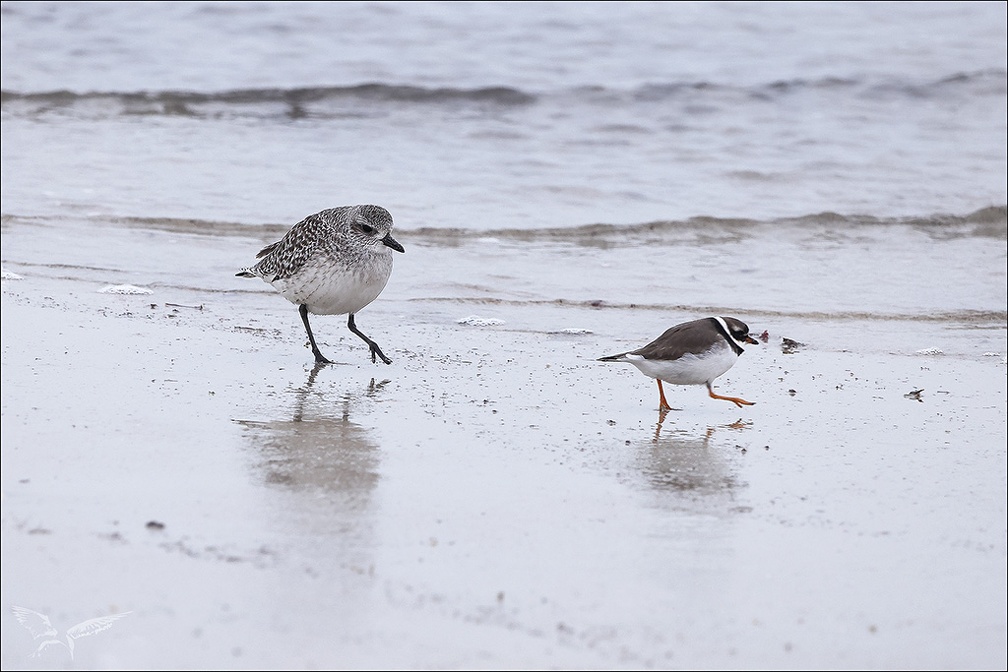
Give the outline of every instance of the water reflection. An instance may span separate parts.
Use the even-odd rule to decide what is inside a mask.
[[[342,606],[351,611],[366,600],[368,582],[347,581],[347,576],[373,577],[377,514],[375,495],[381,476],[381,451],[371,428],[354,421],[355,417],[364,418],[388,381],[362,380],[347,375],[344,368],[317,366],[310,371],[304,384],[281,395],[273,413],[283,412],[283,419],[237,421],[243,426],[253,478],[264,488],[256,499],[265,547],[314,576],[327,576],[338,583]],[[287,599],[287,586],[283,582],[273,586],[278,600]]]
[[[367,507],[372,493],[379,479],[379,449],[369,430],[352,420],[352,411],[360,402],[377,396],[388,380],[378,383],[373,379],[356,390],[340,390],[331,384],[318,387],[317,381],[325,365],[316,365],[309,374],[306,383],[294,391],[290,420],[257,421],[251,420],[237,421],[248,429],[246,435],[256,454],[255,471],[264,484],[310,495],[313,499],[339,504],[335,509],[359,511]]]
[[[663,427],[665,412],[659,415],[654,436],[639,443],[637,456],[638,468],[649,486],[655,489],[685,495],[691,500],[732,498],[736,490],[745,485],[736,472],[737,442],[738,434],[749,427],[748,423],[737,422],[713,426],[695,426],[691,428]]]

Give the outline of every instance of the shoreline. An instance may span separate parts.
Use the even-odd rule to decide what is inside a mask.
[[[616,669],[871,667],[991,668],[1005,666],[1006,330],[925,322],[786,318],[766,321],[771,341],[748,350],[714,388],[758,402],[745,410],[708,398],[705,389],[665,386],[673,411],[658,428],[656,385],[632,367],[595,363],[594,358],[647,342],[659,324],[678,318],[662,310],[594,308],[590,303],[530,304],[526,278],[502,274],[494,280],[517,304],[441,300],[457,278],[435,276],[442,252],[413,246],[412,268],[401,263],[382,296],[358,315],[358,323],[394,361],[371,365],[366,348],[336,316],[313,323],[321,348],[336,364],[315,370],[295,308],[269,291],[198,291],[200,273],[222,273],[244,250],[233,241],[174,238],[173,254],[193,269],[153,259],[143,247],[115,249],[118,264],[32,266],[33,251],[7,229],[4,265],[24,278],[3,281],[3,602],[47,614],[58,630],[97,616],[127,614],[101,633],[77,642],[73,663],[86,667],[498,668]],[[67,665],[66,650],[53,647],[37,660],[30,633],[8,612],[3,627],[5,669]],[[101,286],[132,283],[153,290],[151,295],[101,294]],[[541,246],[534,255],[564,265],[567,248]],[[806,344],[789,355],[780,348],[784,335]],[[85,239],[66,255],[91,253]],[[467,315],[504,321],[468,324]]]

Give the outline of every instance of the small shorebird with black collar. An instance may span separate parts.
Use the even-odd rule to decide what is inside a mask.
[[[711,398],[730,401],[739,407],[755,403],[736,397],[717,395],[712,388],[713,381],[731,368],[742,353],[744,344],[759,344],[749,334],[749,327],[734,317],[709,317],[673,326],[649,344],[632,351],[599,358],[598,361],[630,363],[637,367],[641,372],[657,381],[660,397],[659,411],[672,410],[665,397],[662,382],[680,385],[694,385],[705,384]]]

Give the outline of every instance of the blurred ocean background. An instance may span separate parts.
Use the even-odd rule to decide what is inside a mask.
[[[1008,174],[1006,14],[1004,2],[795,3],[791,2],[3,2],[2,9],[2,198],[5,262],[44,263],[52,244],[10,255],[7,242],[12,228],[36,222],[124,223],[135,228],[203,233],[246,231],[264,241],[312,212],[339,205],[374,201],[391,210],[404,245],[426,245],[438,263],[453,265],[448,248],[480,236],[515,263],[563,269],[571,248],[635,248],[630,257],[598,256],[570,268],[623,268],[625,275],[558,274],[515,286],[532,298],[671,303],[684,308],[875,312],[1004,320]],[[457,277],[427,293],[462,298],[475,285],[486,298],[501,284]],[[224,290],[234,282],[216,268],[195,283]],[[741,273],[770,292],[739,294]],[[256,248],[235,245],[235,266],[244,265]],[[484,273],[496,257],[487,256],[464,270]],[[398,268],[420,261],[407,255]]]
[[[34,216],[62,211],[123,216],[202,218],[242,222],[289,222],[335,204],[372,201],[388,206],[404,227],[559,228],[598,223],[620,225],[695,217],[772,219],[832,213],[880,218],[962,216],[1007,203],[1006,12],[1004,3],[377,2],[191,2],[93,3],[3,2],[2,12],[3,213]]]

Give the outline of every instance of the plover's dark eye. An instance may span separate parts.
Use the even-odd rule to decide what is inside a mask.
[[[374,234],[375,230],[373,226],[366,224],[361,225],[361,229],[365,234],[369,235]]]

